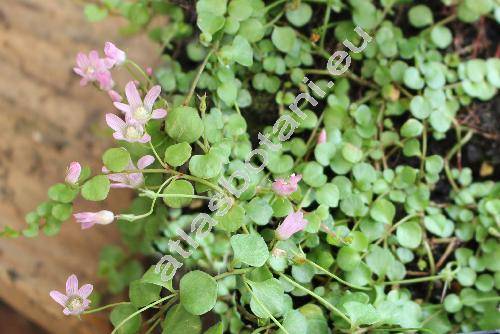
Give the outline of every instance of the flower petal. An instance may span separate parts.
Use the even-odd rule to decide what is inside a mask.
[[[152,110],[154,103],[160,94],[161,90],[161,88],[159,85],[155,85],[149,90],[144,99],[144,104],[148,110]]]
[[[145,155],[138,160],[137,164],[138,168],[142,170],[143,169],[148,166],[155,162],[155,158],[151,155]]]
[[[59,291],[54,290],[49,293],[49,294],[52,299],[62,306],[65,307],[68,297]]]
[[[134,82],[130,80],[125,87],[125,93],[131,109],[134,110],[142,105],[142,101],[136,86]]]
[[[131,111],[130,106],[126,104],[119,102],[114,102],[113,105],[119,110],[125,113],[130,113]]]
[[[73,275],[69,276],[66,282],[66,294],[69,295],[67,296],[76,294],[78,291],[78,279],[76,275],[72,274]]]
[[[93,285],[91,284],[84,284],[78,291],[78,295],[83,299],[85,299],[92,293],[93,289]]]
[[[166,117],[167,113],[168,112],[164,109],[156,109],[152,112],[151,117],[153,119],[161,119],[165,117]]]
[[[105,115],[107,125],[112,129],[117,132],[121,132],[126,125],[126,124],[121,118],[114,114],[110,113],[109,113]]]

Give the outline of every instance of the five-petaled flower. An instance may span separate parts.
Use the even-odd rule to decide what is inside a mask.
[[[272,188],[274,192],[281,196],[287,196],[293,193],[297,190],[298,186],[298,182],[302,179],[302,177],[299,173],[299,175],[292,174],[289,179],[288,181],[284,179],[280,178],[276,179],[272,184]]]
[[[112,188],[137,188],[141,186],[144,182],[144,178],[142,172],[136,173],[112,173],[108,174],[108,178],[115,183],[110,184]],[[126,171],[140,171],[152,164],[155,160],[154,156],[149,155],[145,155],[138,160],[137,164],[137,168],[131,160],[125,170]],[[104,166],[101,170],[105,173],[109,172]]]
[[[50,292],[50,297],[64,308],[62,312],[66,315],[79,315],[88,308],[90,304],[90,300],[88,298],[91,293],[93,289],[93,285],[89,284],[85,284],[80,289],[78,286],[78,278],[74,275],[69,276],[66,282],[66,294],[54,290]]]
[[[303,214],[302,210],[297,212],[293,212],[288,215],[282,223],[276,230],[276,235],[279,240],[285,240],[289,238],[294,234],[300,231],[304,230],[308,223],[308,221],[303,218]]]
[[[66,183],[73,185],[77,184],[78,181],[82,170],[80,163],[76,162],[71,162],[67,169],[65,180]]]
[[[83,86],[91,82],[97,81],[99,84],[101,89],[108,90],[112,88],[114,84],[109,69],[110,67],[105,60],[100,58],[98,52],[94,50],[91,50],[88,56],[82,52],[78,53],[76,59],[77,67],[73,68],[74,72],[82,77],[79,83]]]
[[[126,53],[122,50],[118,48],[111,42],[107,42],[105,43],[104,52],[106,56],[106,57],[105,61],[111,66],[118,66],[123,64],[126,60]]]
[[[106,116],[106,122],[110,128],[114,130],[113,137],[118,140],[124,140],[130,142],[148,143],[151,139],[150,135],[146,132],[144,128],[141,124],[134,122],[126,122],[119,117],[113,114],[109,113]]]
[[[146,123],[151,119],[160,119],[165,117],[167,113],[164,109],[153,109],[154,104],[161,92],[161,87],[158,85],[153,86],[147,93],[143,101],[134,82],[130,81],[125,87],[125,93],[129,104],[118,102],[114,102],[114,106],[125,114],[126,123],[137,123],[142,125]]]
[[[115,217],[114,213],[110,211],[106,210],[102,210],[97,212],[86,212],[76,213],[73,215],[77,222],[81,224],[81,229],[86,229],[90,228],[96,224],[105,225],[112,223],[114,221]]]

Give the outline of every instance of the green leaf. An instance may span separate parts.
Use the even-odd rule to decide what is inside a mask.
[[[397,229],[396,233],[397,239],[400,245],[407,248],[413,249],[417,248],[420,244],[422,239],[422,230],[420,226],[417,222],[412,221],[408,221],[400,225]]]
[[[412,89],[417,90],[421,89],[423,88],[425,83],[419,71],[414,67],[409,67],[405,70],[404,74],[403,81],[406,86]]]
[[[244,21],[240,23],[240,27],[238,33],[240,35],[248,40],[248,42],[252,43],[256,42],[260,40],[264,37],[265,32],[265,28],[263,24],[258,20],[254,18],[249,19]]]
[[[437,214],[433,215],[424,217],[424,224],[427,230],[434,234],[443,238],[449,237],[453,233],[454,225],[452,221],[448,219],[442,214]]]
[[[360,263],[361,261],[361,257],[357,251],[353,248],[349,246],[345,246],[339,249],[337,256],[337,263],[342,270],[347,271],[351,271],[355,269]]]
[[[71,204],[63,203],[58,203],[53,206],[51,212],[52,216],[61,221],[64,221],[70,218],[73,208]]]
[[[303,26],[309,22],[312,16],[312,11],[311,6],[305,3],[300,3],[299,5],[294,8],[291,5],[292,9],[286,11],[286,17],[289,22],[298,27],[302,27]]]
[[[284,319],[282,325],[286,330],[290,334],[300,334],[309,333],[308,329],[308,325],[305,317],[302,313],[297,310],[291,310],[285,314]],[[281,328],[275,333],[280,334],[286,334]]]
[[[253,8],[250,1],[245,0],[232,0],[229,5],[228,10],[229,15],[239,21],[242,21],[248,19],[252,14]]]
[[[376,310],[371,304],[367,304],[355,301],[350,301],[343,304],[343,308],[344,307],[348,316],[355,324],[360,325],[370,325],[380,320],[380,316]]]
[[[203,155],[196,155],[192,156],[189,165],[189,170],[193,175],[201,178],[208,179],[216,177],[221,171],[223,166],[221,161],[218,156],[212,153],[210,153]]]
[[[319,187],[326,183],[327,178],[323,173],[323,166],[314,161],[308,163],[307,164],[304,169],[302,174],[304,182],[309,185],[313,187]]]
[[[163,287],[156,285],[142,282],[142,281],[137,280],[132,282],[131,283],[129,289],[129,297],[131,302],[136,308],[140,308],[154,302],[160,298],[160,292]]]
[[[197,24],[201,31],[206,34],[211,35],[215,34],[217,31],[221,30],[225,22],[225,18],[221,16],[217,16],[211,13],[207,12],[198,12]]]
[[[449,28],[448,28],[444,26],[435,26],[431,31],[431,39],[434,44],[440,48],[443,49],[447,48],[451,43],[453,38],[452,34]]]
[[[234,204],[231,208],[225,215],[221,216],[215,216],[215,218],[218,222],[217,227],[227,232],[231,233],[236,231],[244,224],[245,214],[245,210],[239,204]]]
[[[194,143],[202,134],[204,129],[202,121],[198,114],[197,110],[191,107],[185,106],[180,106],[174,108],[168,112],[165,125],[167,134],[178,142]]]
[[[418,120],[410,118],[405,122],[401,128],[401,135],[406,138],[408,138],[420,136],[423,130],[423,125]]]
[[[316,192],[316,199],[318,203],[318,204],[323,205],[330,207],[337,207],[339,202],[340,196],[340,192],[338,188],[335,184],[329,183],[327,183],[319,188]]]
[[[187,312],[181,304],[177,304],[170,309],[167,313],[165,318],[163,322],[163,329],[162,334],[197,334],[201,333],[202,325],[200,317]]]
[[[106,8],[102,8],[94,4],[86,4],[84,8],[84,14],[86,18],[89,22],[97,22],[103,20],[107,17],[108,13],[108,11]]]
[[[431,10],[428,6],[424,5],[416,5],[409,10],[408,15],[409,20],[411,25],[415,27],[419,28],[430,25],[433,23],[433,15]]]
[[[204,334],[223,334],[224,327],[222,322],[218,322],[218,323],[214,325],[204,332]]]
[[[284,290],[282,284],[276,278],[273,278],[260,282],[247,281],[251,287],[252,295],[250,303],[250,307],[253,313],[260,318],[266,319],[270,317],[269,311],[274,316],[281,315],[285,307]],[[260,305],[262,304],[266,307],[264,308]]]
[[[244,263],[250,266],[256,267],[260,267],[265,264],[269,256],[269,251],[266,243],[263,238],[259,235],[255,234],[239,234],[237,235],[233,235],[230,240],[231,246],[233,250],[235,259]]]
[[[416,96],[414,97],[413,97],[410,103],[410,110],[412,114],[414,117],[422,120],[428,118],[431,112],[431,106],[427,99],[424,97],[420,96]]]
[[[107,176],[103,175],[99,175],[92,178],[86,182],[83,186],[81,192],[83,198],[90,201],[100,201],[105,200],[109,192],[110,186],[110,182]]]
[[[104,154],[102,158],[105,167],[109,170],[113,172],[120,172],[124,170],[128,165],[131,159],[129,153],[126,149],[122,148],[109,148]]]
[[[174,195],[185,195],[190,196],[194,195],[194,189],[192,185],[189,181],[183,180],[174,180],[163,190],[163,194],[173,196],[171,197],[163,197],[163,200],[166,205],[172,208],[180,208],[188,205],[192,202],[192,198],[186,197],[179,197]]]
[[[434,155],[426,157],[425,162],[425,170],[429,173],[433,174],[437,174],[441,172],[444,166],[444,161],[442,157],[438,155]]]
[[[184,164],[191,156],[192,148],[187,142],[180,142],[182,143],[175,144],[170,146],[166,149],[164,157],[164,161],[169,165],[174,167],[178,167]]]
[[[171,280],[167,281],[164,281],[161,276],[161,270],[157,272],[156,271],[156,266],[151,266],[144,274],[141,279],[142,282],[145,283],[153,284],[168,289],[169,291],[173,291],[172,285],[172,281]],[[159,268],[163,269],[165,265],[164,265]]]
[[[443,304],[446,311],[450,313],[455,313],[461,310],[463,306],[461,300],[456,294],[452,293],[447,295],[445,299]]]
[[[48,192],[48,196],[51,200],[63,203],[72,203],[74,199],[75,199],[79,192],[79,190],[70,186],[66,184],[58,183],[49,188]],[[45,215],[40,213],[38,213],[43,216]]]
[[[294,29],[287,27],[275,27],[272,33],[271,39],[276,48],[281,51],[285,53],[291,52],[293,48],[296,41],[296,35]]]
[[[201,315],[210,311],[215,305],[217,298],[217,293],[218,285],[214,278],[206,273],[198,270],[196,270],[188,273],[181,278],[180,283],[180,301],[185,310],[194,315]]]
[[[110,319],[112,323],[115,328],[123,321],[138,310],[131,304],[123,304],[114,308],[110,315]],[[140,314],[137,314],[123,324],[116,332],[118,334],[134,334],[139,332],[141,325],[142,319]]]
[[[387,200],[382,198],[374,202],[370,211],[370,216],[376,221],[388,224],[392,224],[395,215],[395,211],[396,211],[394,206],[391,202]]]
[[[354,145],[350,143],[345,143],[342,148],[342,157],[347,161],[351,163],[355,163],[359,162],[362,158],[363,157],[363,153],[361,149]]]
[[[259,225],[266,225],[270,220],[273,214],[273,210],[269,203],[263,199],[257,198],[253,198],[246,207],[246,211],[250,219]]]

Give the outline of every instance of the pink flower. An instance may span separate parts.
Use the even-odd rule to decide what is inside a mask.
[[[114,90],[109,90],[108,93],[109,96],[113,103],[114,102],[120,102],[122,101],[122,97],[119,93]]]
[[[150,76],[153,74],[153,69],[151,67],[147,67],[146,70],[147,75]]]
[[[117,182],[111,184],[111,188],[137,188],[141,186],[144,182],[144,178],[142,173],[113,173],[108,175],[108,178],[112,181]],[[153,163],[156,159],[150,155],[145,155],[139,159],[137,163],[137,169],[131,160],[127,166],[126,171],[142,170]],[[108,174],[107,168],[103,167],[103,172]]]
[[[109,91],[110,90],[114,87],[114,82],[110,71],[109,72],[108,70],[97,73],[96,78],[97,81],[101,90]]]
[[[114,114],[108,113],[106,116],[106,122],[110,128],[114,129],[113,137],[118,140],[124,140],[128,142],[148,143],[151,139],[150,135],[146,133],[145,129],[141,124],[130,122],[126,122]]]
[[[281,196],[287,196],[293,193],[297,190],[298,186],[298,182],[302,179],[302,177],[299,173],[299,175],[292,174],[289,179],[289,181],[284,180],[286,179],[279,178],[275,180],[272,185],[272,188],[274,192]]]
[[[62,312],[66,315],[77,315],[81,314],[84,310],[88,308],[90,304],[90,300],[88,298],[91,293],[93,289],[93,285],[89,284],[85,284],[80,289],[78,286],[78,278],[74,275],[69,276],[66,282],[66,294],[54,290],[50,292],[50,297],[64,308]]]
[[[126,58],[126,53],[122,50],[116,47],[113,43],[109,42],[105,42],[104,52],[107,58],[106,59],[107,63],[112,66],[117,66],[121,65],[125,62]]]
[[[327,134],[325,129],[322,129],[318,136],[317,143],[317,144],[321,144],[326,143],[327,139]]]
[[[99,81],[101,86],[109,86],[112,81],[111,76],[108,70],[108,66],[104,60],[100,58],[98,52],[92,49],[88,56],[86,54],[79,52],[76,58],[77,67],[73,68],[74,72],[82,77],[80,84],[83,86],[90,82]]]
[[[300,231],[304,230],[308,223],[308,221],[303,218],[303,214],[303,211],[293,212],[288,215],[280,226],[276,230],[276,234],[279,240],[285,240],[289,238],[294,234]]]
[[[82,168],[81,167],[80,163],[76,162],[71,162],[67,169],[65,180],[66,183],[74,185],[77,183],[81,173]]]
[[[125,113],[127,122],[135,122],[139,124],[144,124],[151,119],[160,119],[165,117],[167,113],[165,109],[157,109],[153,110],[154,103],[160,95],[161,89],[160,85],[153,86],[146,95],[143,102],[134,82],[130,81],[125,88],[125,92],[129,105],[119,102],[114,102],[115,107]]]
[[[81,229],[88,229],[96,224],[105,225],[109,224],[113,222],[115,217],[113,212],[106,210],[102,210],[97,212],[85,212],[77,213],[73,215],[77,222],[81,224]]]

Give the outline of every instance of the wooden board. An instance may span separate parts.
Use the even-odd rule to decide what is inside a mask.
[[[0,228],[7,225],[22,229],[24,225],[24,215],[46,198],[46,191],[49,186],[63,179],[67,163],[77,159],[99,171],[101,152],[112,143],[105,131],[104,113],[114,111],[107,95],[90,87],[80,87],[78,77],[72,73],[75,55],[80,50],[98,49],[101,53],[104,41],[112,40],[125,49],[129,55],[143,65],[157,59],[158,51],[145,37],[119,38],[118,28],[126,23],[120,18],[113,18],[97,24],[88,24],[82,16],[82,7],[69,0],[0,0]],[[89,334],[109,333],[109,325],[103,316],[87,316],[84,321],[62,315],[61,308],[51,300],[48,294],[51,289],[63,290],[66,277],[75,272],[82,282],[92,282],[98,289],[103,286],[96,277],[97,261],[101,246],[119,240],[114,226],[101,226],[82,232],[77,223],[71,221],[64,225],[60,235],[51,238],[43,236],[34,239],[0,240],[0,298],[16,310],[51,333],[64,334],[68,333]],[[131,193],[113,190],[106,205],[91,205],[80,200],[76,205],[77,211],[105,207],[117,210],[129,204]],[[125,73],[118,73],[123,85]],[[6,330],[0,322],[0,333]]]

